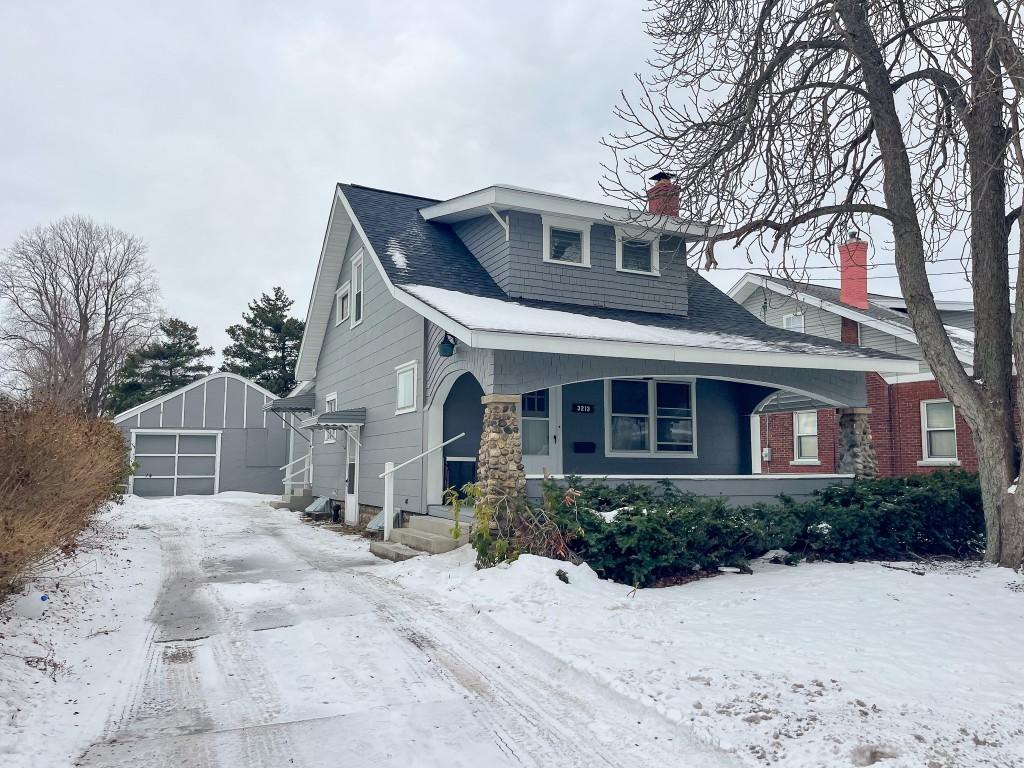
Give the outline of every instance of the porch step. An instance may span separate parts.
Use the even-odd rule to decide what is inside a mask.
[[[451,533],[455,520],[428,515],[412,515],[409,519],[405,529],[429,533],[445,537],[452,538]],[[460,525],[461,533],[460,542],[465,543],[468,539],[469,530],[472,520],[463,513],[460,517]]]
[[[449,535],[442,535],[409,528],[397,528],[392,530],[391,536],[392,542],[403,544],[415,550],[432,554],[439,554],[448,552],[460,546],[460,542],[455,540]]]
[[[449,521],[453,521],[453,515],[452,508],[446,505],[427,505],[427,515],[431,517],[437,518]],[[472,509],[469,505],[464,505],[460,513],[460,521],[464,522],[472,519]]]
[[[313,496],[312,491],[308,489],[283,494],[280,500],[271,502],[271,506],[276,509],[289,509],[293,511],[303,511],[313,500]]]
[[[394,542],[374,541],[370,543],[370,552],[378,557],[395,562],[400,562],[425,554],[422,552],[411,548],[400,543]]]

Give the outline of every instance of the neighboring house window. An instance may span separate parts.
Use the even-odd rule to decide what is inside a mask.
[[[364,309],[363,302],[363,280],[364,268],[362,251],[360,251],[353,259],[351,271],[351,327],[355,327],[362,322]]]
[[[801,312],[796,314],[788,314],[783,317],[783,329],[798,332],[804,332],[805,325],[804,320],[804,316]]]
[[[794,460],[798,462],[812,462],[817,463],[819,457],[818,450],[818,423],[816,411],[794,412]]]
[[[396,367],[396,414],[406,413],[416,410],[417,366],[417,362],[413,361]]]
[[[337,393],[333,393],[326,396],[325,403],[325,413],[329,413],[337,410]],[[324,443],[328,444],[336,442],[336,429],[324,429]]]
[[[659,239],[631,238],[620,229],[616,229],[616,267],[619,271],[649,274],[658,274],[659,270]]]
[[[590,235],[591,223],[580,220],[550,217],[544,216],[543,221],[543,260],[547,262],[584,267],[590,267]]]
[[[938,462],[955,462],[957,458],[956,433],[955,426],[955,412],[953,404],[947,400],[936,400],[921,402],[922,416],[922,436],[924,460]]]
[[[347,282],[339,288],[336,294],[336,325],[339,325],[350,317],[351,299],[350,283]]]
[[[694,386],[692,381],[650,381],[626,379],[608,381],[606,385],[606,453],[628,455],[660,455],[695,456]]]

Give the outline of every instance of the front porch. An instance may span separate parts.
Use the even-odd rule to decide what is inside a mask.
[[[708,496],[722,496],[737,504],[770,501],[782,493],[801,498],[826,485],[853,477],[858,465],[854,458],[870,452],[870,431],[866,429],[864,372],[663,362],[493,351],[493,367],[457,370],[440,380],[428,402],[426,445],[433,446],[465,433],[428,458],[424,469],[426,512],[439,515],[445,489],[473,481],[509,492],[521,486],[529,499],[539,499],[545,474],[560,482],[573,475],[587,481],[655,483],[666,479],[681,489]],[[776,406],[782,399],[795,411],[805,408],[834,408],[859,427],[847,430],[846,461],[839,473],[762,474],[756,416],[768,402]]]

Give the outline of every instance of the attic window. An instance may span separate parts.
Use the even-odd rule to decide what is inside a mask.
[[[566,219],[544,216],[543,221],[543,258],[544,262],[583,267],[590,267],[590,223],[572,219]]]
[[[616,267],[618,271],[651,275],[659,275],[659,237],[644,237],[634,233],[632,237],[626,232],[620,228],[616,228]]]
[[[798,332],[804,332],[805,327],[804,316],[801,312],[796,314],[788,314],[783,317],[783,328],[786,330]]]

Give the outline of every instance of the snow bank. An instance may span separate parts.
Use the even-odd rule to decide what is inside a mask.
[[[484,617],[625,694],[692,728],[706,740],[731,749],[748,765],[833,766],[880,764],[893,767],[1010,765],[1024,763],[1024,670],[1019,657],[1019,638],[1024,636],[1024,578],[1004,569],[975,566],[928,568],[923,576],[874,564],[805,564],[795,568],[758,562],[754,576],[725,575],[679,587],[639,590],[601,580],[588,568],[525,555],[510,566],[476,572],[468,546],[447,555],[413,560],[375,571],[411,589],[435,593]],[[570,582],[563,585],[554,572],[565,569]]]

